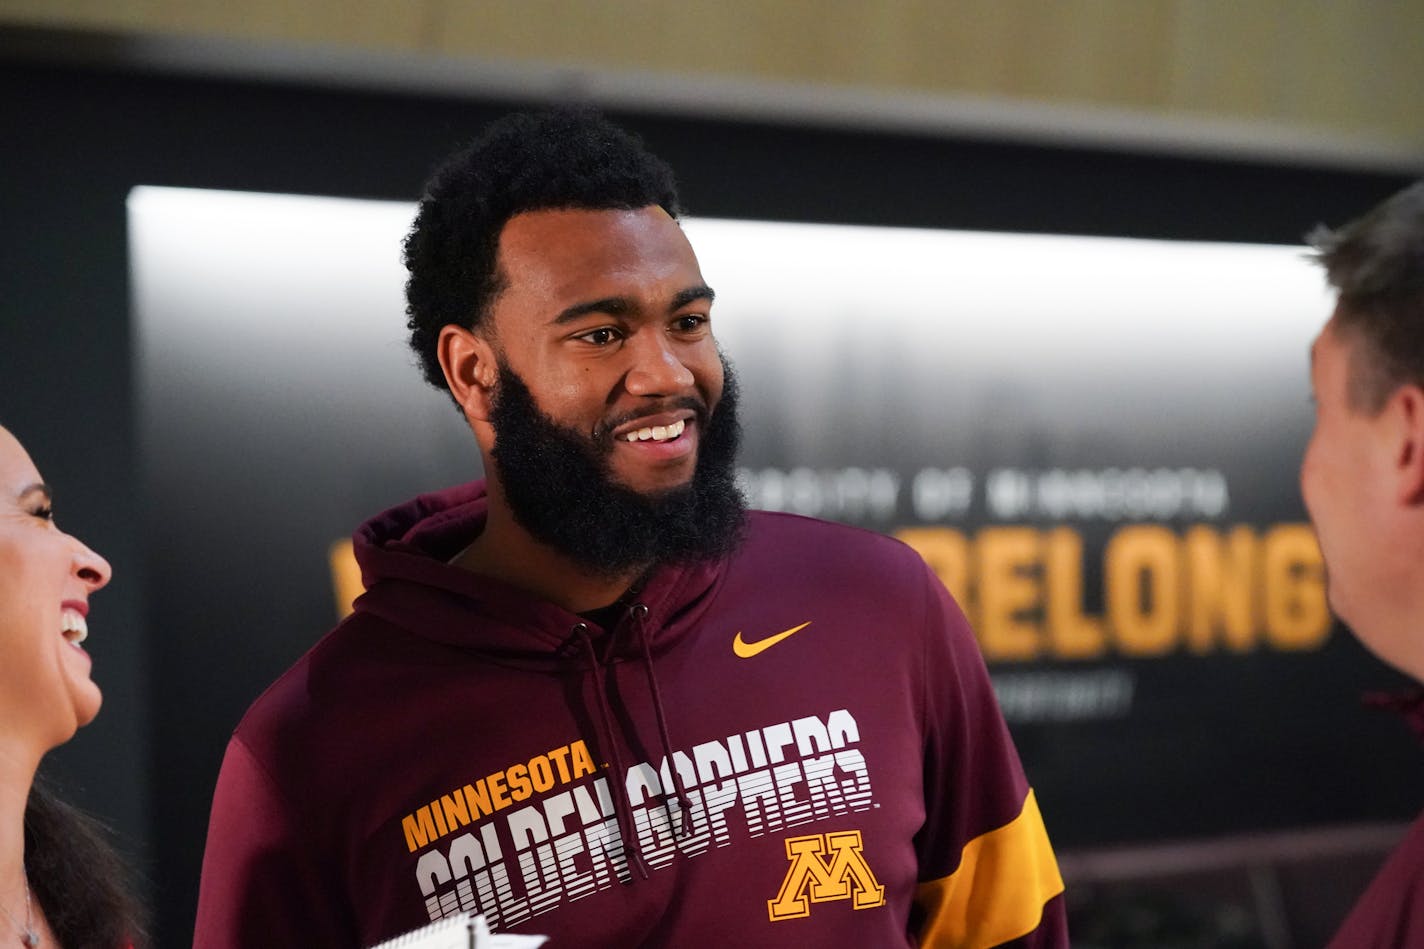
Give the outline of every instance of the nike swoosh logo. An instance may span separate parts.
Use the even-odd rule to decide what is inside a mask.
[[[744,640],[740,631],[735,636],[733,642],[733,651],[740,658],[751,658],[791,636],[810,625],[810,621],[771,636],[748,643]]]

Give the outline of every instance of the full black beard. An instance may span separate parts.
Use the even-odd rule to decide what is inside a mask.
[[[745,519],[745,500],[736,483],[734,465],[740,440],[736,382],[731,366],[723,358],[724,386],[721,398],[713,411],[700,399],[683,399],[658,407],[695,410],[701,438],[694,475],[687,485],[648,495],[615,483],[607,459],[615,447],[607,424],[588,434],[557,423],[539,409],[523,379],[500,358],[498,387],[489,419],[496,435],[491,457],[515,520],[537,540],[595,574],[616,578],[657,563],[680,563],[721,558],[736,549]]]

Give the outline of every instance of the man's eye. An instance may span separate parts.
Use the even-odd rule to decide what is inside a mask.
[[[579,338],[596,346],[606,346],[616,341],[619,337],[617,331],[611,328],[604,327],[593,330],[581,335]]]
[[[708,318],[700,314],[690,314],[679,317],[675,322],[676,329],[682,332],[693,332],[699,329],[708,322]]]

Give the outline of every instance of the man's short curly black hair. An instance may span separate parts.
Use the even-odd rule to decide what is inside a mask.
[[[409,277],[406,286],[410,345],[420,360],[425,379],[438,388],[448,388],[436,355],[440,328],[452,323],[472,329],[486,317],[491,302],[503,287],[496,260],[500,235],[507,220],[523,212],[556,209],[635,209],[657,205],[676,218],[680,212],[674,176],[668,165],[645,149],[640,140],[588,109],[564,109],[507,115],[487,126],[475,141],[443,162],[427,183],[412,228],[403,245]]]

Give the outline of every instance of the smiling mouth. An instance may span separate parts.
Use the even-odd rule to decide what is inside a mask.
[[[84,642],[88,635],[87,622],[84,616],[74,609],[64,608],[61,615],[61,632],[64,638],[68,643],[76,648],[82,648],[80,644]]]
[[[686,420],[680,420],[666,426],[651,426],[638,429],[619,436],[619,440],[630,442],[640,442],[644,441],[663,442],[674,440],[683,434],[686,427]]]

